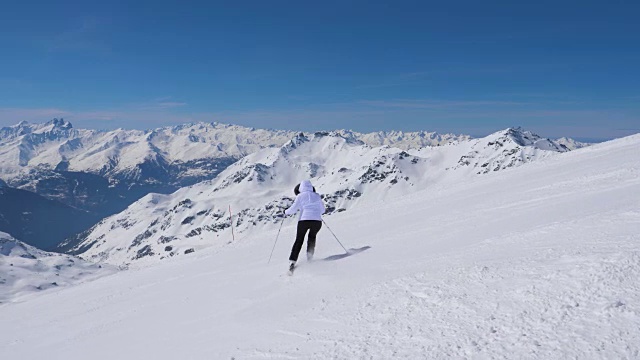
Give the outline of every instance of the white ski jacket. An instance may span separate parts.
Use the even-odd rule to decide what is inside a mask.
[[[285,210],[285,214],[290,215],[296,213],[299,209],[301,212],[299,221],[308,220],[315,220],[320,221],[322,220],[321,216],[326,210],[320,195],[314,192],[312,184],[309,180],[304,180],[300,185],[299,189],[300,193],[297,195],[293,204],[289,209]]]

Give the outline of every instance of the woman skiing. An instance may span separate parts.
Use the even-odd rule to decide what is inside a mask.
[[[322,220],[321,216],[325,211],[325,207],[321,198],[317,193],[309,180],[303,180],[294,190],[296,197],[294,202],[290,208],[284,211],[287,216],[296,213],[299,209],[301,213],[298,222],[296,239],[291,252],[289,270],[291,274],[293,271],[304,241],[305,234],[309,231],[307,246],[307,259],[312,260],[315,248],[316,236],[322,226]]]

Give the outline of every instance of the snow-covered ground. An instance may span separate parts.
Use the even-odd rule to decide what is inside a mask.
[[[67,255],[43,251],[15,239],[10,235],[0,231],[0,304],[10,301],[18,301],[23,297],[42,292],[92,280],[116,272],[115,267],[99,265],[87,262],[80,258]]]
[[[319,235],[315,262],[302,261],[293,278],[285,275],[295,222],[287,219],[270,265],[267,261],[277,230],[254,234],[222,248],[210,248],[145,268],[125,271],[61,291],[28,296],[18,303],[0,305],[0,351],[3,359],[113,359],[117,358],[182,359],[387,359],[402,358],[549,359],[640,358],[640,157],[640,134],[551,157],[518,167],[453,183],[443,182],[402,197],[328,217],[329,226],[347,247],[371,247],[366,251],[334,261],[320,260],[342,251],[325,227]]]

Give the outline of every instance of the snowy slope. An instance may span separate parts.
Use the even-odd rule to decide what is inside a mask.
[[[0,304],[10,301],[16,301],[30,294],[37,293],[48,290],[88,281],[113,273],[115,269],[86,262],[79,258],[67,255],[42,251],[15,239],[8,234],[0,232]]]
[[[90,355],[95,359],[131,358],[290,359],[374,359],[410,358],[549,359],[639,358],[640,350],[640,270],[640,134],[547,158],[523,166],[446,184],[355,211],[342,212],[326,218],[334,233],[349,247],[371,246],[370,250],[336,261],[302,262],[294,277],[284,276],[295,220],[286,221],[271,264],[266,263],[278,229],[253,235],[224,248],[212,248],[136,271],[126,271],[53,294],[43,294],[22,303],[0,306],[0,317],[6,326],[0,327],[0,346],[4,357],[26,359],[70,359]],[[318,236],[317,259],[340,253],[340,248],[326,228]]]
[[[215,179],[182,189],[171,195],[150,194],[120,213],[105,219],[88,231],[71,240],[62,248],[91,261],[103,261],[117,265],[144,264],[179,255],[185,255],[209,246],[221,247],[232,239],[229,209],[231,205],[235,234],[239,238],[277,226],[282,218],[282,210],[290,205],[293,200],[292,186],[302,179],[310,178],[323,197],[330,214],[371,206],[378,206],[379,202],[407,195],[423,189],[430,189],[439,184],[461,181],[475,175],[504,169],[560,153],[566,150],[553,142],[520,129],[507,129],[484,138],[412,151],[413,155],[399,149],[386,146],[371,148],[350,134],[321,132],[308,136],[301,133],[281,148],[267,149],[251,154],[229,167]]]

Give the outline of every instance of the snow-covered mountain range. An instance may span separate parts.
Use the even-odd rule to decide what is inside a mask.
[[[15,301],[26,295],[91,280],[114,272],[115,268],[87,262],[77,257],[62,254],[43,251],[17,240],[7,233],[0,232],[0,304],[9,301]]]
[[[264,148],[281,146],[298,133],[290,131],[259,129],[216,123],[194,123],[143,131],[118,129],[110,131],[77,129],[63,119],[55,119],[43,124],[31,124],[24,122],[0,129],[0,178],[16,188],[28,190],[75,207],[92,212],[101,218],[123,210],[134,201],[149,193],[170,193],[182,187],[213,178],[229,165],[246,155]],[[341,129],[345,136],[356,137],[374,146],[384,144],[405,148],[440,145],[467,139],[465,135],[440,134],[425,132],[380,132],[364,134]]]
[[[279,148],[263,149],[247,156],[227,168],[214,179],[184,188],[170,195],[150,194],[128,207],[125,211],[105,219],[89,230],[64,244],[62,248],[92,261],[101,261],[121,265],[136,263],[154,262],[160,259],[187,254],[209,246],[221,246],[232,241],[231,218],[235,237],[239,238],[274,227],[282,220],[282,210],[293,202],[293,186],[302,179],[310,179],[324,198],[329,214],[342,212],[357,208],[383,206],[384,201],[410,195],[418,191],[517,166],[568,151],[567,147],[519,128],[501,131],[481,139],[451,142],[442,146],[428,147],[406,151],[391,146],[371,147],[349,132],[320,132],[310,135],[300,134]]]
[[[344,137],[355,138],[372,147],[377,147],[386,145],[399,148],[404,150],[413,149],[424,147],[439,146],[447,144],[454,143],[471,139],[470,135],[440,134],[436,132],[419,131],[415,132],[393,131],[381,131],[369,133],[362,133],[346,130],[337,130],[334,132]]]
[[[23,122],[17,125],[0,129],[0,177],[13,187],[31,191],[46,197],[90,212],[99,219],[123,210],[130,204],[150,192],[169,193],[181,187],[214,177],[222,170],[241,157],[264,147],[280,145],[292,136],[291,132],[253,129],[231,125],[198,123],[145,131],[120,129],[111,131],[76,129],[68,122],[62,119],[55,119],[43,124],[30,124]]]
[[[44,124],[29,124],[23,121],[17,125],[0,129],[0,175],[10,184],[33,168],[89,173],[102,176],[113,182],[125,182],[131,184],[160,183],[180,186],[210,178],[230,163],[247,154],[265,147],[280,145],[292,137],[292,132],[255,129],[238,126],[213,123],[199,123],[148,130],[117,130],[107,131],[76,129],[68,122],[62,119],[55,119]]]
[[[259,129],[216,123],[196,123],[144,131],[119,129],[110,131],[75,129],[69,122],[62,119],[54,119],[44,124],[31,124],[24,122],[0,129],[0,178],[16,189],[31,191],[44,197],[84,211],[81,217],[93,220],[74,223],[87,227],[98,220],[123,211],[135,201],[150,193],[169,194],[182,187],[213,179],[230,165],[247,155],[260,151],[276,151],[293,138],[314,139],[319,136],[309,133]],[[346,209],[340,202],[356,202],[362,193],[357,181],[346,176],[353,172],[358,173],[361,168],[370,167],[369,177],[376,171],[388,172],[399,166],[394,158],[400,148],[417,158],[411,169],[419,170],[409,182],[400,177],[394,178],[394,190],[409,184],[416,187],[418,179],[427,178],[418,164],[423,159],[429,159],[429,174],[439,173],[439,158],[452,156],[457,159],[447,159],[445,167],[457,168],[468,167],[477,172],[487,172],[547,155],[547,150],[560,151],[585,145],[568,139],[543,145],[547,139],[520,137],[521,129],[516,129],[512,137],[517,145],[503,147],[508,141],[496,138],[494,142],[483,145],[486,139],[472,139],[465,135],[441,134],[426,132],[377,132],[365,134],[346,130],[338,130],[330,133],[332,137],[340,137],[349,143],[350,149],[339,156],[348,160],[350,151],[368,153],[362,157],[369,163],[348,162],[335,169],[335,179],[326,180],[327,185],[342,176],[343,186],[330,189],[327,200],[337,212]],[[233,200],[239,211],[237,218],[241,230],[258,214]],[[304,164],[291,164],[297,178],[307,174],[313,178],[315,169],[300,171],[301,167],[325,166],[326,158]],[[38,237],[34,236],[19,239],[33,245],[58,243],[62,240],[55,236]],[[22,237],[23,220],[9,224],[0,223],[0,229]],[[47,230],[40,225],[59,214],[30,220],[33,234]],[[208,223],[193,228],[194,232],[205,231],[204,225],[225,227],[221,217],[214,224]],[[386,170],[374,169],[373,161],[380,161],[390,167]],[[257,172],[270,161],[254,160]],[[380,183],[384,174],[371,178],[371,182]],[[247,168],[239,169],[235,166],[230,172],[248,172]],[[369,193],[387,194],[386,190],[370,190]],[[260,207],[273,200],[261,199]],[[285,206],[289,198],[281,198],[281,206]],[[15,215],[10,213],[1,214],[6,219]],[[359,146],[369,146],[369,150],[358,150]],[[317,150],[329,157],[327,150]],[[232,191],[225,196],[236,197]],[[267,217],[263,216],[259,222],[264,222]],[[238,166],[247,167],[245,161]],[[370,150],[382,146],[379,150]]]
[[[258,129],[217,123],[196,123],[150,130],[119,130],[107,131],[76,129],[65,119],[55,119],[43,124],[31,124],[22,122],[14,126],[0,129],[0,176],[10,183],[33,168],[53,169],[65,171],[82,172],[104,176],[113,181],[122,181],[138,183],[156,183],[173,184],[182,186],[213,177],[229,163],[263,148],[280,146],[292,138],[297,133],[289,131]],[[399,132],[380,132],[364,134],[344,130],[340,131],[372,145],[389,145],[404,148],[438,145],[468,139],[468,136],[422,132],[409,133]]]

